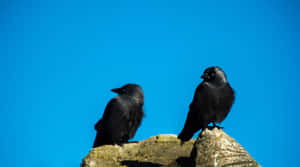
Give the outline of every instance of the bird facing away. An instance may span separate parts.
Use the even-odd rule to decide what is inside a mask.
[[[208,127],[208,123],[213,123],[213,127],[217,127],[215,123],[221,123],[225,119],[229,112],[233,103],[234,99],[234,92],[228,82],[225,74],[220,68],[215,66],[216,67],[210,67],[206,69],[201,77],[204,79],[196,89],[193,99],[192,103],[190,104],[189,109],[188,115],[183,129],[178,137],[183,143],[191,139],[195,132],[201,129],[203,130]]]
[[[141,123],[142,119],[144,115],[143,109],[144,99],[144,95],[141,87],[135,84],[127,84],[120,88],[110,90],[118,94],[119,95],[110,100],[105,109],[103,116],[95,125],[95,129],[97,132],[96,139],[95,139],[93,147],[97,147],[103,145],[116,144],[120,144],[127,143],[129,139],[133,138],[137,130]]]

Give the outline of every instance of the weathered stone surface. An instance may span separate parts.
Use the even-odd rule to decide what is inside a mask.
[[[191,154],[191,158],[196,167],[259,167],[259,165],[249,154],[243,147],[232,138],[225,133],[219,129],[215,128],[212,130],[207,130],[207,129],[200,134],[195,143],[193,150]]]
[[[179,157],[189,157],[195,140],[191,140],[183,145],[180,144],[180,140],[178,140],[176,135],[158,135],[137,143],[129,143],[122,146],[114,145],[107,145],[98,147],[92,149],[88,155],[83,159],[81,166],[84,167],[132,167],[159,167],[170,163],[175,160]]]
[[[259,167],[258,163],[249,155],[245,149],[232,138],[230,137],[221,130],[214,128],[216,129],[203,131],[196,141],[193,139],[181,146],[180,140],[178,140],[176,135],[158,135],[137,143],[129,143],[122,146],[114,145],[109,145],[93,148],[87,156],[83,160],[81,167],[195,167],[251,167]]]

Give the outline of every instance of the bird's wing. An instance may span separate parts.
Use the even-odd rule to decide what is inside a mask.
[[[94,126],[95,130],[100,131],[103,127],[103,118],[104,118],[108,117],[106,116],[109,115],[109,109],[112,108],[113,102],[114,104],[114,99],[113,99],[110,101],[109,102],[106,107],[104,113],[102,117]]]
[[[204,118],[202,116],[203,114],[201,113],[205,112],[205,104],[207,100],[206,97],[207,92],[206,89],[205,84],[204,86],[203,83],[197,87],[194,95],[193,100],[189,107],[189,111],[185,123],[183,130],[181,132],[178,137],[179,138],[183,141],[187,141],[188,140],[192,137],[194,133],[201,129],[205,127],[207,123],[206,123]]]
[[[95,125],[95,129],[98,130],[99,130],[104,127],[106,123],[113,113],[115,113],[122,109],[121,108],[120,104],[116,98],[112,98],[114,99],[110,100],[105,109],[104,113],[102,117]]]
[[[197,108],[203,110],[205,109],[205,106],[203,105],[207,105],[208,101],[209,103],[210,94],[210,90],[209,86],[204,83],[201,83],[196,89],[192,103],[190,105],[190,109]]]
[[[194,97],[193,101],[190,106],[190,110],[191,114],[190,117],[193,122],[193,124],[197,125],[201,128],[206,128],[213,118],[215,113],[214,112],[218,102],[218,100],[216,100],[217,96],[215,89],[215,88],[210,86],[209,83],[203,82],[197,88]],[[198,128],[200,128],[199,127],[195,127]]]
[[[129,132],[129,138],[133,138],[135,134],[141,123],[142,119],[144,115],[143,109],[142,106],[135,106],[137,107],[133,107],[131,113],[129,124],[128,124],[130,129]]]
[[[113,98],[108,104],[106,108],[101,122],[101,126],[105,134],[111,137],[112,141],[127,140],[128,140],[128,136],[129,130],[128,125],[130,114],[129,106],[128,105],[125,101],[120,98]]]
[[[225,119],[228,113],[229,113],[235,98],[235,95],[233,90],[229,84],[226,84],[219,92],[217,104],[219,109],[220,110],[216,110],[218,111],[217,121],[221,122],[221,121]]]

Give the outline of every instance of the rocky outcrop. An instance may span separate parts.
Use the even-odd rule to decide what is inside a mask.
[[[180,140],[178,140],[176,135],[158,135],[137,143],[129,143],[122,146],[116,145],[107,145],[95,148],[93,148],[90,152],[84,159],[81,166],[84,167],[120,167],[118,166],[127,167],[145,167],[158,167],[164,165],[166,165],[180,157],[189,157],[195,140],[190,141],[181,146]]]
[[[193,139],[181,145],[180,139],[179,141],[176,135],[161,135],[155,136],[140,142],[124,144],[123,146],[115,145],[107,145],[95,148],[93,148],[87,156],[82,161],[81,167],[195,167],[207,167],[230,167],[228,166],[237,167],[249,166],[258,167],[258,163],[249,155],[245,149],[232,138],[230,137],[221,130],[214,128],[216,129],[203,131],[196,141]]]
[[[191,154],[191,158],[193,161],[196,167],[210,166],[215,167],[254,167],[259,167],[258,163],[254,160],[244,148],[232,138],[225,133],[221,130],[216,128],[212,130],[206,130],[201,133],[201,136],[198,137]]]

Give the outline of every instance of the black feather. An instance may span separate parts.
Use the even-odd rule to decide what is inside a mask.
[[[211,67],[206,69],[202,77],[204,80],[196,89],[193,100],[189,107],[188,115],[183,129],[177,137],[183,142],[190,140],[194,134],[201,129],[207,128],[209,123],[221,123],[225,119],[229,112],[234,101],[234,92],[227,80],[225,73],[218,67]]]
[[[137,130],[141,123],[144,113],[143,111],[144,97],[141,87],[135,84],[128,84],[120,88],[111,90],[113,91],[119,94],[119,95],[111,100],[107,105],[102,118],[95,125],[95,129],[97,132],[96,139],[95,139],[93,147],[97,147],[102,145],[113,144],[122,144],[128,142],[129,139],[134,137]]]

